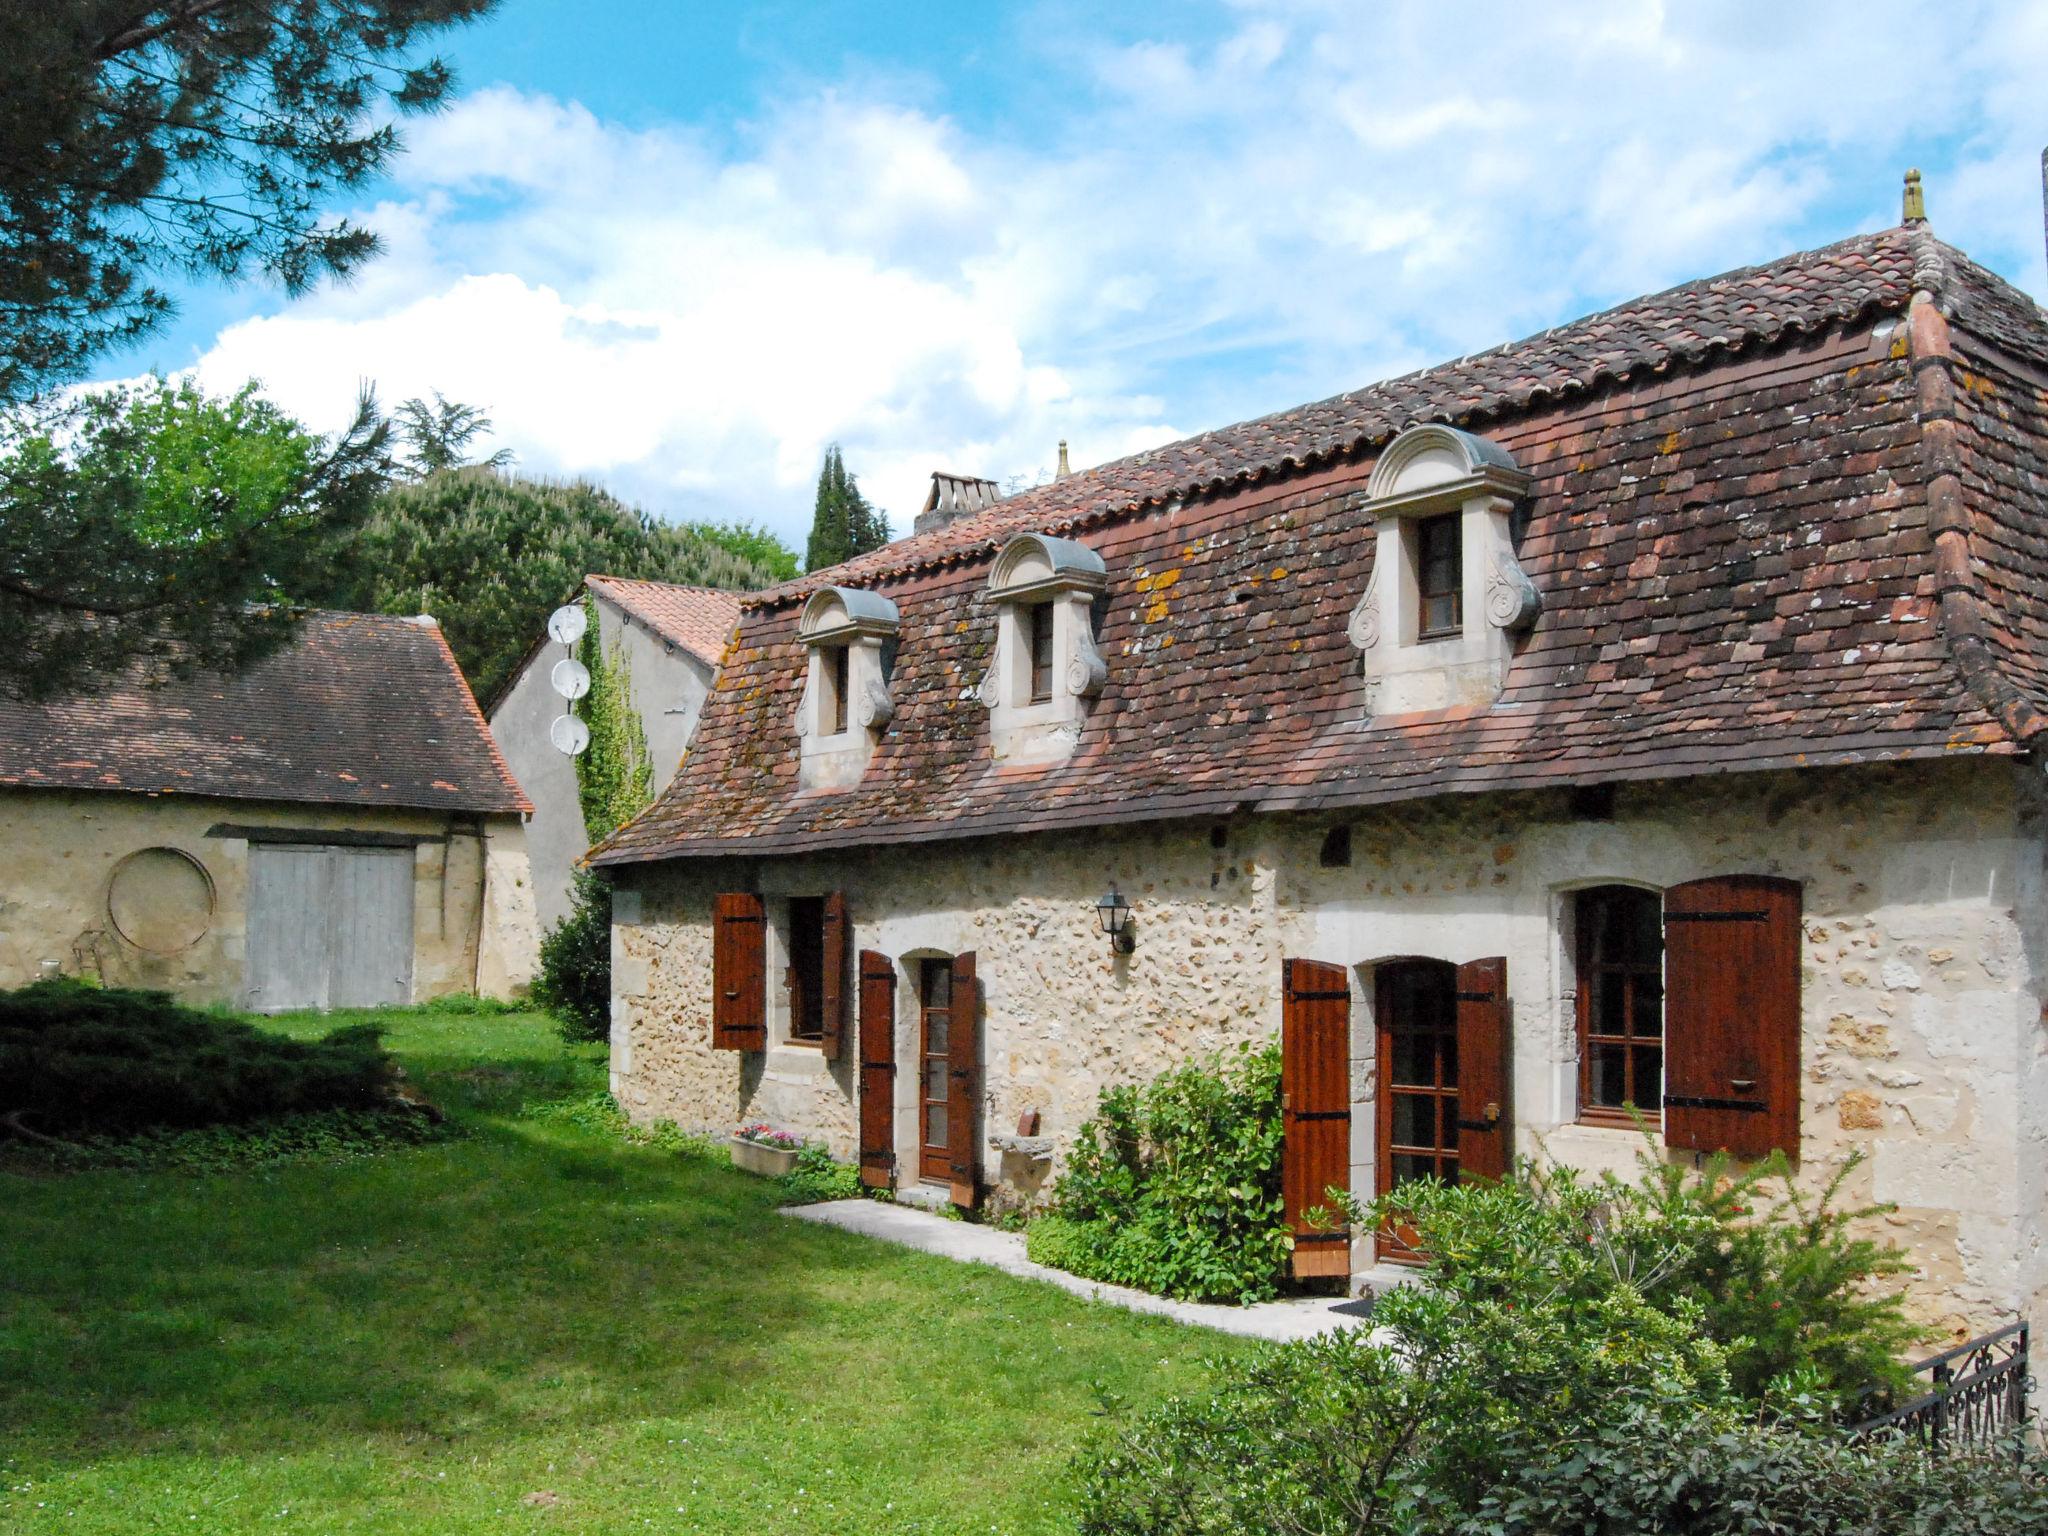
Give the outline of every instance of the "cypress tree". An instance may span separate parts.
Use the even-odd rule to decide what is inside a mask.
[[[886,516],[868,502],[859,490],[856,480],[846,468],[840,447],[835,443],[828,448],[819,475],[813,521],[806,550],[806,571],[815,572],[881,547],[890,540]]]

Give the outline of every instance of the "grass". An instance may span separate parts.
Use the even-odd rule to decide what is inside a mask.
[[[1202,1360],[1242,1344],[775,1215],[772,1188],[705,1157],[623,1138],[599,1116],[572,1110],[603,1087],[601,1048],[561,1046],[542,1018],[408,1011],[379,1015],[414,1085],[451,1114],[459,1136],[364,1158],[286,1160],[232,1172],[97,1172],[55,1177],[0,1172],[0,1526],[18,1532],[1028,1532],[1067,1529],[1066,1456],[1089,1432],[1098,1381],[1142,1403],[1197,1384]],[[281,1032],[316,1035],[346,1018],[270,1020]]]

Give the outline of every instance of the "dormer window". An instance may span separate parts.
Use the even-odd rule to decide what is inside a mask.
[[[1094,604],[1106,585],[1106,569],[1100,557],[1081,543],[1040,534],[1021,534],[1005,545],[992,566],[988,589],[998,617],[995,646],[977,696],[991,711],[991,750],[998,763],[1029,764],[1056,761],[1072,754],[1089,703],[1106,681],[1107,669],[1096,647]]]
[[[898,625],[895,603],[877,594],[854,588],[826,587],[811,595],[799,623],[799,637],[806,646],[806,678],[797,721],[801,748],[800,783],[805,790],[840,788],[858,781],[864,773],[876,742],[894,711],[887,686]]]
[[[1053,603],[1041,602],[1028,605],[1030,639],[1031,679],[1029,697],[1031,703],[1049,703],[1053,697],[1055,611]]]
[[[1463,570],[1461,514],[1443,514],[1417,522],[1420,621],[1419,638],[1427,640],[1459,635],[1462,631],[1462,598]]]
[[[1501,692],[1517,636],[1532,624],[1541,606],[1536,590],[1518,562],[1513,535],[1515,510],[1528,495],[1529,479],[1505,450],[1482,437],[1433,423],[1404,431],[1383,453],[1370,478],[1366,510],[1377,519],[1373,572],[1351,618],[1349,636],[1363,654],[1367,713],[1386,717],[1489,703]]]

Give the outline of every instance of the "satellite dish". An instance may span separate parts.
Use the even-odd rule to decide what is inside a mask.
[[[551,672],[551,682],[554,689],[561,697],[572,702],[583,697],[590,691],[591,679],[588,669],[573,658],[564,658],[556,663]]]
[[[581,603],[571,603],[561,606],[552,612],[547,623],[547,632],[552,639],[564,645],[573,645],[584,636],[587,626],[587,615]]]
[[[586,723],[573,715],[563,715],[557,717],[551,724],[549,731],[551,742],[564,754],[573,757],[581,755],[588,747],[590,740],[590,732]]]

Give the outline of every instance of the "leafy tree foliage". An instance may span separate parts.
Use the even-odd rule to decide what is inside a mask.
[[[548,613],[592,573],[748,590],[774,581],[776,572],[729,549],[722,538],[686,525],[663,524],[586,482],[558,483],[467,467],[396,486],[383,495],[352,552],[348,606],[390,612],[435,614],[480,699],[493,695],[541,631]]]
[[[372,183],[401,147],[393,116],[438,108],[453,90],[452,71],[420,48],[438,33],[486,13],[495,0],[0,0],[0,342],[0,402],[19,402],[78,375],[94,356],[160,327],[175,305],[157,281],[167,272],[234,280],[254,268],[296,294],[326,276],[352,273],[378,249],[376,235],[345,220],[322,220],[323,202]]]
[[[570,1042],[608,1039],[610,1014],[610,958],[612,895],[610,882],[586,869],[575,872],[571,911],[543,937],[532,995],[534,1002],[552,1016],[561,1035]]]
[[[53,696],[134,664],[187,668],[243,666],[289,639],[294,624],[289,602],[325,595],[343,543],[368,516],[387,469],[387,430],[366,395],[350,428],[329,442],[311,435],[249,387],[228,398],[209,397],[193,383],[150,382],[21,410],[0,419],[0,623],[10,640],[0,651],[0,689],[31,696]]]
[[[828,448],[819,476],[813,522],[807,546],[806,570],[814,572],[879,548],[890,540],[886,516],[868,503],[845,464],[837,443]]]
[[[510,465],[514,457],[510,449],[501,448],[482,460],[472,461],[465,456],[473,440],[490,430],[493,423],[480,407],[449,401],[436,389],[431,405],[417,396],[402,403],[394,414],[395,435],[405,445],[408,468],[414,478],[473,465],[498,470]]]

